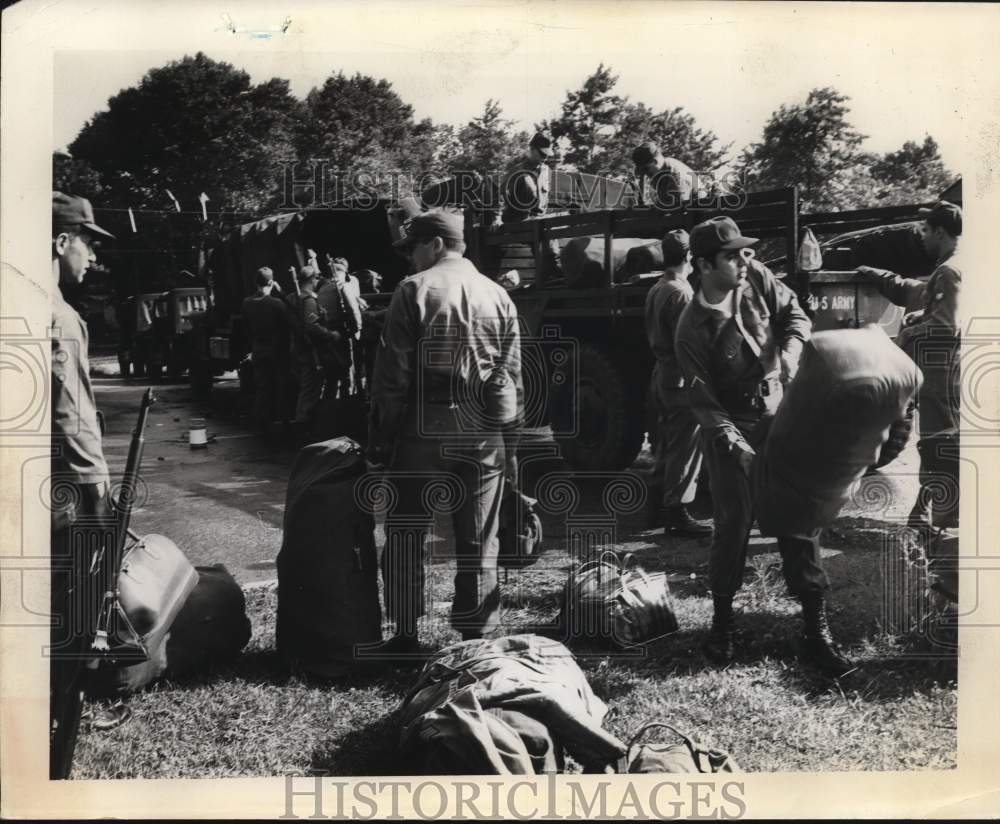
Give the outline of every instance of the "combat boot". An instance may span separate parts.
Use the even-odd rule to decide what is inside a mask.
[[[688,511],[685,505],[677,505],[668,508],[664,518],[664,536],[676,535],[692,537],[703,537],[712,536],[713,528],[709,522],[695,520]]]
[[[713,596],[714,610],[712,624],[704,649],[706,657],[714,663],[724,665],[730,663],[734,656],[734,618],[732,608],[732,597],[724,596]]]
[[[842,654],[833,638],[828,624],[823,593],[819,592],[811,592],[800,597],[803,612],[804,628],[803,648],[807,659],[826,675],[835,678],[841,677],[854,669],[854,664]]]

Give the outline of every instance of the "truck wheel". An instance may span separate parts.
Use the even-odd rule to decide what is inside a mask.
[[[892,462],[903,452],[911,437],[913,426],[914,407],[911,403],[904,416],[893,424],[890,429],[888,438],[881,448],[878,459],[874,465],[875,469],[881,468]]]
[[[554,393],[550,415],[556,439],[567,462],[576,469],[615,471],[624,469],[631,465],[641,449],[645,427],[642,404],[642,392],[629,382],[627,371],[613,360],[605,349],[588,345],[581,348],[579,354],[579,383],[574,389]]]

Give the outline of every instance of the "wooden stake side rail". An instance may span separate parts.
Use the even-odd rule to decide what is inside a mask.
[[[505,265],[525,256],[510,254],[510,247],[527,245],[533,252],[534,283],[538,287],[544,287],[546,278],[545,251],[550,241],[583,237],[602,237],[604,241],[604,288],[612,287],[612,243],[615,238],[660,238],[668,231],[677,228],[691,229],[695,225],[713,215],[730,214],[746,233],[762,237],[785,237],[792,251],[796,250],[798,232],[797,191],[793,186],[789,188],[750,193],[739,198],[738,205],[730,202],[736,197],[720,197],[711,204],[694,204],[688,208],[666,213],[646,206],[546,216],[499,229],[480,228],[474,242],[479,262],[484,262],[484,254],[491,248],[502,247],[500,268],[518,268]],[[529,268],[525,259],[522,266],[526,277]],[[789,254],[788,258],[794,267],[795,254]]]

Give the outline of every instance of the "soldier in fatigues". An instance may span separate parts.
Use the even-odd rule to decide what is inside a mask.
[[[674,209],[686,204],[694,197],[704,195],[705,189],[697,173],[683,162],[675,158],[664,156],[656,142],[648,142],[636,147],[632,154],[636,178],[640,181],[639,190],[642,204],[664,210]]]
[[[532,137],[526,154],[518,158],[508,167],[504,185],[504,195],[505,205],[502,215],[502,221],[506,224],[544,215],[548,207],[551,172],[546,162],[553,154],[552,139],[544,133],[537,133]]]
[[[81,284],[89,267],[96,260],[95,245],[99,239],[114,237],[95,224],[90,201],[54,191],[52,216],[51,435],[51,609],[52,613],[50,663],[50,779],[68,779],[76,743],[91,644],[96,628],[101,593],[90,570],[95,548],[109,546],[115,539],[117,526],[110,495],[108,467],[103,453],[101,428],[89,373],[87,324],[64,299],[61,289]]]
[[[497,575],[499,509],[504,480],[516,481],[516,447],[523,415],[519,330],[516,309],[504,290],[477,271],[464,256],[463,220],[459,215],[434,210],[412,218],[402,242],[409,250],[417,273],[398,285],[388,309],[372,382],[369,458],[376,466],[389,464],[399,497],[388,515],[383,563],[387,614],[396,621],[397,635],[383,645],[383,653],[407,654],[417,650],[417,619],[424,611],[422,546],[434,512],[434,488],[449,490],[441,504],[452,512],[457,568],[451,623],[465,639],[481,637],[496,627],[500,602]]]
[[[925,249],[939,261],[929,280],[924,281],[898,276],[891,272],[863,266],[857,272],[870,280],[894,303],[915,310],[906,316],[897,341],[922,370],[924,378],[918,398],[918,412],[920,467],[920,489],[908,520],[916,528],[942,527],[953,528],[958,526],[959,502],[959,469],[958,460],[960,413],[960,331],[958,317],[963,265],[958,253],[959,240],[962,233],[962,210],[953,204],[941,200],[933,208],[921,210],[924,217],[920,232]],[[943,477],[948,487],[935,503],[933,489]]]
[[[287,312],[283,303],[271,294],[273,289],[281,292],[270,268],[261,266],[256,275],[257,292],[243,301],[241,313],[251,340],[251,351],[254,379],[254,416],[256,424],[262,433],[267,433],[269,425],[283,416],[285,407],[284,398],[288,371],[289,333]]]
[[[689,237],[686,231],[679,229],[666,234],[662,242],[664,273],[647,293],[645,307],[645,326],[650,347],[656,359],[649,388],[657,418],[658,433],[654,463],[648,490],[648,509],[651,522],[664,526],[665,534],[701,536],[712,534],[711,526],[692,518],[686,507],[695,499],[698,477],[702,463],[699,426],[691,411],[684,380],[674,352],[674,340],[680,316],[695,294],[687,279],[690,269]]]
[[[700,275],[700,291],[681,316],[676,339],[676,354],[688,387],[693,414],[700,424],[712,490],[715,531],[710,554],[709,574],[714,606],[712,628],[704,650],[710,659],[727,664],[734,655],[732,601],[743,582],[749,535],[754,519],[749,478],[750,464],[782,397],[783,387],[795,373],[804,342],[810,335],[811,325],[792,291],[744,251],[757,240],[742,236],[734,220],[719,216],[696,226],[691,233],[691,255]],[[806,534],[777,536],[784,577],[791,593],[801,600],[805,625],[804,651],[824,672],[838,677],[853,667],[834,645],[825,614],[825,591],[830,587],[821,562],[818,528]]]

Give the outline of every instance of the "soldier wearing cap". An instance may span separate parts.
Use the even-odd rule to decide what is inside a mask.
[[[734,220],[719,216],[695,226],[691,235],[691,254],[700,276],[700,290],[681,316],[675,341],[677,358],[686,381],[693,413],[701,426],[704,455],[708,465],[714,505],[714,535],[710,553],[709,574],[714,606],[712,627],[704,651],[715,662],[728,663],[734,655],[732,599],[742,585],[749,535],[753,522],[749,472],[755,446],[759,446],[783,393],[783,386],[795,374],[803,345],[810,335],[811,325],[792,291],[746,252],[758,239],[743,236]],[[790,591],[802,602],[806,653],[826,674],[841,675],[852,667],[834,644],[825,615],[825,592],[829,585],[821,563],[818,528],[808,534],[776,536],[782,559],[783,574]]]
[[[636,176],[639,180],[640,197],[642,205],[650,205],[660,209],[673,209],[688,203],[694,195],[702,194],[698,176],[695,171],[678,159],[664,156],[658,144],[654,142],[647,142],[635,148],[632,155]]]
[[[114,539],[115,520],[109,495],[109,474],[102,447],[101,429],[89,372],[87,324],[65,300],[61,289],[81,284],[89,267],[96,261],[95,244],[99,239],[114,237],[96,224],[89,200],[54,191],[52,207],[52,234],[51,421],[52,456],[51,465],[51,607],[53,615],[50,668],[50,779],[67,778],[71,768],[81,710],[88,652],[96,626],[98,605],[89,573],[91,556],[85,551]]]
[[[958,526],[958,447],[960,400],[960,332],[958,317],[963,265],[959,253],[959,243],[962,232],[962,211],[956,204],[941,200],[931,208],[922,210],[921,237],[926,250],[938,262],[928,281],[903,277],[888,271],[862,266],[856,271],[875,284],[882,294],[894,303],[913,311],[905,316],[897,341],[923,371],[924,379],[918,398],[918,415],[920,466],[920,486],[917,499],[909,517],[910,525],[920,528],[933,526],[954,527]],[[949,489],[935,504],[933,490],[942,476],[949,479]]]
[[[342,257],[334,257],[327,255],[331,276],[317,291],[317,299],[325,314],[325,327],[341,335],[341,340],[323,349],[326,374],[326,393],[328,397],[336,397],[339,390],[342,397],[350,395],[356,362],[353,344],[360,335],[362,323],[362,311],[360,303],[360,289],[356,278],[348,279],[348,261]]]
[[[687,277],[691,269],[688,233],[681,228],[667,233],[662,242],[664,272],[647,293],[645,305],[645,324],[648,342],[656,360],[651,377],[650,392],[657,417],[658,429],[654,466],[651,473],[648,494],[650,519],[663,526],[666,534],[701,536],[712,534],[711,526],[692,518],[686,507],[695,499],[702,461],[699,427],[691,412],[684,380],[674,350],[674,339],[681,313],[695,296]]]
[[[319,272],[314,265],[308,264],[298,272],[299,295],[295,306],[296,318],[294,342],[299,381],[299,391],[294,422],[303,427],[311,423],[317,405],[321,399],[324,382],[324,363],[336,358],[338,347],[345,337],[341,332],[327,328],[326,314],[318,301],[316,289]]]
[[[241,309],[241,315],[250,337],[255,392],[254,409],[254,418],[262,433],[266,433],[269,425],[283,415],[286,377],[288,373],[289,332],[287,312],[284,303],[271,293],[281,291],[269,267],[260,267],[255,275],[256,293],[244,300]]]
[[[389,465],[399,498],[388,514],[383,562],[387,614],[396,621],[396,636],[384,644],[385,653],[406,654],[417,649],[417,619],[424,611],[422,548],[433,514],[434,488],[447,489],[454,533],[457,568],[451,623],[465,639],[481,637],[497,626],[500,600],[497,577],[499,508],[504,481],[516,481],[516,448],[523,416],[519,329],[516,309],[505,291],[482,274],[466,259],[462,216],[442,211],[430,211],[414,217],[406,226],[406,236],[397,243],[408,250],[417,273],[403,280],[394,292],[385,321],[372,381],[369,458],[376,465]]]
[[[548,206],[550,183],[550,171],[546,161],[553,155],[553,141],[549,135],[539,132],[532,137],[526,154],[516,159],[508,168],[505,178],[504,193],[505,206],[502,213],[502,222],[509,223],[520,221],[545,214]]]

